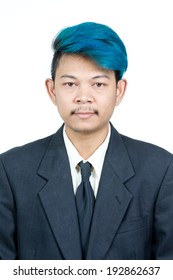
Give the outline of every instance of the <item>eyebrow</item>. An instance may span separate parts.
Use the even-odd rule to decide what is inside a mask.
[[[95,76],[91,79],[104,78],[110,79],[111,78],[107,75],[105,74],[101,74],[96,76]]]
[[[59,77],[61,78],[65,78],[78,79],[76,77],[71,75],[65,74]]]
[[[109,79],[111,78],[107,75],[105,74],[102,74],[92,77],[92,79],[105,78]],[[65,78],[78,79],[76,77],[72,75],[65,74],[60,77],[61,78]]]

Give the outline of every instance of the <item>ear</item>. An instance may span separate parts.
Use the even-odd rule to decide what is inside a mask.
[[[49,96],[54,105],[58,104],[57,103],[56,101],[55,86],[54,81],[51,79],[47,79],[45,82],[46,88]]]
[[[116,106],[118,106],[121,102],[125,94],[126,89],[127,85],[127,81],[124,79],[122,79],[118,81],[117,85],[116,100]]]

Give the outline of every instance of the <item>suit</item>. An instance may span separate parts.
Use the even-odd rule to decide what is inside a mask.
[[[173,156],[168,152],[156,146],[129,138],[119,134],[111,125],[111,136],[104,162],[94,212],[87,255],[87,259],[121,259],[173,259]],[[0,259],[71,259],[81,260],[81,248],[78,221],[69,163],[63,137],[63,127],[61,127],[56,134],[1,154],[0,161]]]

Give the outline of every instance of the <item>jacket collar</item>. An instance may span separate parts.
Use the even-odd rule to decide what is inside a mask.
[[[81,259],[81,252],[80,239],[77,214],[71,176],[69,176],[70,172],[70,168],[68,159],[64,143],[63,136],[63,126],[58,131],[53,137],[49,145],[38,170],[38,174],[43,177],[47,180],[47,182],[39,194],[44,209],[48,219],[58,246],[60,249],[65,260],[66,259]]]
[[[120,225],[125,215],[132,198],[132,194],[128,190],[125,185],[125,182],[134,176],[135,174],[126,149],[121,136],[115,129],[111,124],[111,136],[102,171],[101,179],[100,180],[99,189],[96,201],[91,231],[87,259],[104,259]]]

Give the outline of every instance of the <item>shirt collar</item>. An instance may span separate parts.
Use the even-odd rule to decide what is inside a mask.
[[[88,159],[87,161],[89,161],[92,165],[95,171],[96,176],[99,178],[100,178],[103,164],[105,156],[108,146],[110,138],[111,130],[109,125],[108,133],[104,141],[96,150]]]
[[[84,160],[83,159],[78,152],[68,137],[65,130],[65,126],[64,125],[63,134],[64,140],[67,152],[68,157],[69,159],[70,167],[72,172],[75,172],[76,168],[76,167],[80,161]]]
[[[108,133],[104,141],[97,149],[87,160],[88,161],[91,163],[94,169],[95,173],[98,178],[100,178],[101,173],[105,155],[109,143],[111,132],[110,124],[109,123]],[[64,140],[68,156],[71,170],[73,173],[74,171],[75,173],[76,167],[80,161],[85,161],[80,155],[68,137],[65,131],[65,127],[64,125],[63,134]]]

